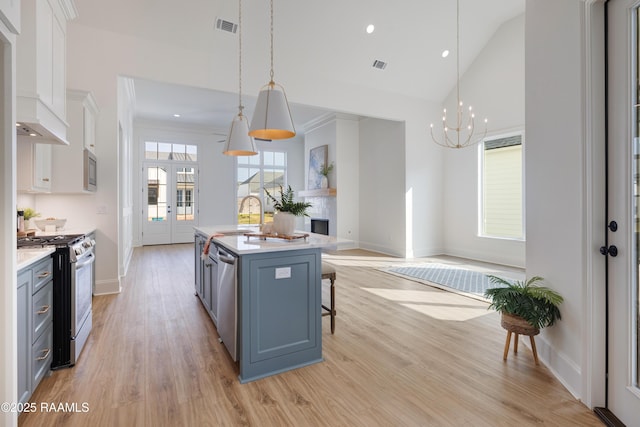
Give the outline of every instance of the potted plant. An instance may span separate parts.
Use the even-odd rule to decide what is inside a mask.
[[[334,165],[333,161],[329,164],[323,164],[320,170],[320,174],[322,175],[321,182],[321,188],[327,188],[329,187],[328,178],[329,173],[333,170],[334,166]]]
[[[40,213],[37,213],[34,209],[30,208],[24,208],[22,209],[18,209],[24,211],[25,229],[28,230],[32,228],[33,228],[30,222],[31,218],[35,218],[40,216]]]
[[[286,191],[283,188],[280,184],[280,198],[278,199],[271,194],[265,187],[264,190],[268,198],[272,203],[276,213],[274,216],[273,230],[276,234],[287,235],[292,235],[295,228],[295,216],[308,216],[307,209],[312,206],[311,203],[305,202],[298,202],[294,201],[294,193],[290,185]]]
[[[487,289],[484,294],[490,301],[489,309],[492,308],[501,313],[501,325],[507,332],[507,339],[504,352],[504,359],[506,360],[510,343],[511,334],[515,332],[516,336],[514,351],[517,352],[518,334],[530,336],[534,360],[538,363],[537,354],[533,337],[539,333],[541,328],[553,325],[556,321],[561,319],[561,314],[558,306],[563,302],[563,297],[555,291],[547,287],[536,284],[545,280],[537,275],[525,281],[516,281],[512,282],[499,277],[489,275],[491,283],[501,286]]]

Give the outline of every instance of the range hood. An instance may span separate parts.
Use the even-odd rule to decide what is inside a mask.
[[[16,124],[16,130],[19,141],[31,141],[37,143],[42,143],[62,145],[69,145],[67,138],[67,123],[56,114],[44,103],[38,97],[18,96],[16,100],[17,109],[16,114],[17,119]]]

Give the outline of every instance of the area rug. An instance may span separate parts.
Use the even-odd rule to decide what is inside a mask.
[[[422,283],[476,298],[478,299],[485,300],[484,295],[485,290],[492,287],[498,287],[498,285],[491,283],[487,275],[474,271],[436,263],[431,263],[412,266],[395,267],[383,269],[385,272],[414,280]]]

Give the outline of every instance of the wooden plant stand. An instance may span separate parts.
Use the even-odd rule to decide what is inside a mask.
[[[538,359],[534,336],[539,334],[540,330],[530,325],[530,324],[520,317],[506,313],[502,313],[501,326],[507,331],[507,335],[504,349],[503,360],[507,360],[511,339],[511,335],[515,333],[514,350],[514,354],[517,354],[518,348],[519,335],[524,335],[529,336],[535,365],[539,365],[539,361]]]

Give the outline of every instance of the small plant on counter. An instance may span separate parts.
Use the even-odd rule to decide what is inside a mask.
[[[24,213],[24,218],[25,220],[29,220],[33,218],[41,216],[40,215],[40,213],[35,212],[35,210],[31,208],[23,208],[17,210],[22,210]]]
[[[283,188],[280,184],[280,199],[276,199],[265,187],[264,190],[267,196],[272,203],[275,210],[282,212],[288,212],[295,216],[308,216],[307,211],[312,205],[308,202],[294,202],[294,193],[290,185],[286,191]]]

